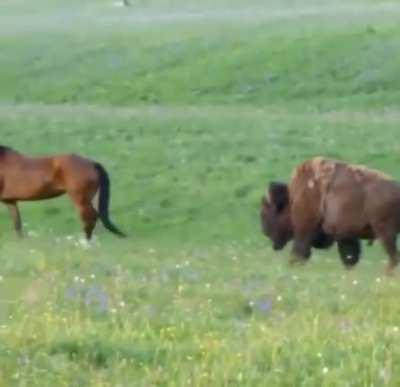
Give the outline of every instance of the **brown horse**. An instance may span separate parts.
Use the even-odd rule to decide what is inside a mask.
[[[20,213],[18,207],[18,201],[32,201],[50,199],[66,194],[68,195],[77,209],[84,226],[84,231],[89,241],[98,218],[109,231],[121,237],[126,237],[110,220],[109,215],[110,187],[110,179],[105,169],[101,164],[74,154],[70,154],[33,158],[27,157],[8,147],[0,145],[0,201],[6,204],[10,211],[17,234],[22,237],[22,225]],[[99,202],[98,211],[93,207],[92,200],[99,190]]]

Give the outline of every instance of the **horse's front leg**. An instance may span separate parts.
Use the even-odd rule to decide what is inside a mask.
[[[17,236],[21,238],[23,236],[22,227],[22,222],[20,212],[17,203],[17,202],[12,201],[14,202],[8,202],[4,203],[6,204],[8,208],[14,224],[14,228],[17,234]]]

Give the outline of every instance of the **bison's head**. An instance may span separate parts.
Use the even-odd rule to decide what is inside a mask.
[[[290,217],[289,194],[289,190],[287,185],[282,183],[274,182],[269,185],[268,193],[262,199],[261,210],[260,212],[262,229],[264,234],[272,241],[274,250],[282,250],[293,237],[292,226]]]

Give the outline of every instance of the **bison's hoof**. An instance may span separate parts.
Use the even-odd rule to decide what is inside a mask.
[[[307,261],[307,259],[302,258],[298,257],[294,257],[296,258],[293,258],[289,261],[290,265],[304,265]]]
[[[390,263],[386,266],[385,273],[388,276],[393,276],[395,273],[395,267],[397,266],[391,263]]]

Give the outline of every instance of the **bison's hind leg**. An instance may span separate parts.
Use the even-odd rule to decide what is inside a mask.
[[[341,239],[337,241],[339,254],[343,264],[346,268],[350,268],[356,265],[359,261],[362,252],[360,240],[356,238],[351,238],[347,239]]]
[[[386,274],[388,275],[392,275],[394,271],[394,270],[399,263],[400,259],[396,244],[396,239],[397,239],[395,234],[390,235],[390,234],[380,238],[382,239],[381,240],[384,248],[389,257],[389,261],[386,268]]]

